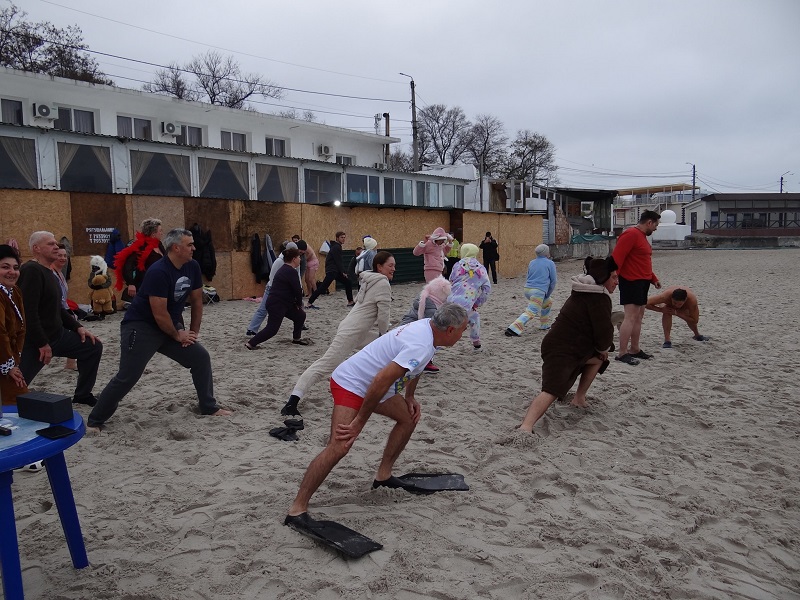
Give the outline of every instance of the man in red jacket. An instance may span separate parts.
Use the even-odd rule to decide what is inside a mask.
[[[618,267],[620,299],[624,309],[624,319],[619,332],[620,340],[617,360],[633,366],[639,364],[639,359],[648,359],[653,356],[640,349],[639,342],[642,322],[648,298],[648,292],[651,282],[658,290],[662,287],[652,268],[652,247],[647,239],[658,227],[660,214],[646,209],[641,215],[637,225],[626,230],[620,235],[612,255]]]

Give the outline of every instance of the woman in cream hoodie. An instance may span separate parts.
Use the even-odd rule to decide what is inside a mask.
[[[311,387],[327,376],[354,351],[361,348],[376,338],[372,328],[376,326],[378,335],[382,335],[388,330],[389,324],[391,297],[390,281],[395,271],[395,259],[389,252],[381,251],[374,256],[372,271],[364,271],[359,274],[360,287],[354,307],[340,323],[335,336],[325,354],[308,367],[297,381],[288,401],[281,410],[281,415],[299,415],[298,404]]]

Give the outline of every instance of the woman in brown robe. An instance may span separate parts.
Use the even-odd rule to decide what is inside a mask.
[[[580,381],[571,405],[581,407],[587,407],[586,394],[597,374],[604,371],[609,364],[608,353],[613,343],[612,306],[611,295],[618,285],[617,267],[612,258],[598,259],[588,257],[585,262],[586,274],[572,277],[572,293],[561,309],[555,322],[542,342],[541,351],[543,360],[542,373],[542,391],[532,402],[520,427],[521,431],[532,432],[535,424],[557,398],[564,398],[580,375]]]
[[[25,317],[21,293],[16,284],[19,277],[20,261],[15,249],[3,243],[0,247],[0,396],[3,405],[15,405],[17,396],[28,392],[24,378],[19,367],[21,353],[25,336]]]

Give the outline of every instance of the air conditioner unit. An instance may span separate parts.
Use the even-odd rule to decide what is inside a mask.
[[[382,170],[386,170],[387,166],[386,163],[375,163],[374,166],[375,169]]]
[[[178,123],[163,121],[161,130],[163,135],[178,136],[181,134],[181,127]]]
[[[318,145],[318,154],[322,156],[331,156],[333,153],[331,146],[323,144]]]
[[[34,117],[39,119],[54,120],[58,119],[58,107],[45,103],[33,103],[33,113]]]

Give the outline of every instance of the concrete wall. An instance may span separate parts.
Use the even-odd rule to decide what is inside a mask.
[[[726,236],[702,234],[695,234],[687,238],[693,248],[766,248],[789,247],[800,247],[800,237],[792,236]]]
[[[295,234],[299,235],[316,249],[340,229],[348,234],[347,248],[354,248],[364,235],[371,235],[385,248],[412,247],[438,226],[452,231],[456,222],[463,230],[462,241],[480,244],[486,231],[491,231],[500,244],[499,276],[512,277],[524,274],[538,244],[542,242],[542,215],[495,213],[346,205],[338,207],[291,203],[271,203],[251,201],[144,196],[124,194],[93,194],[38,190],[16,190],[0,189],[0,242],[13,238],[18,241],[24,261],[31,257],[27,242],[31,233],[38,230],[52,231],[57,239],[66,236],[73,245],[70,299],[86,304],[89,292],[86,282],[90,268],[90,255],[105,255],[107,243],[93,239],[88,228],[118,228],[125,242],[132,239],[142,220],[148,217],[161,218],[165,230],[198,224],[205,230],[211,230],[217,261],[217,273],[211,282],[223,300],[262,295],[264,283],[257,283],[250,269],[250,245],[253,234],[270,235],[275,245]]]
[[[583,259],[590,255],[596,257],[605,257],[611,254],[616,244],[616,239],[602,241],[582,243],[578,244],[562,244],[550,245],[551,258],[554,260],[571,259]]]

